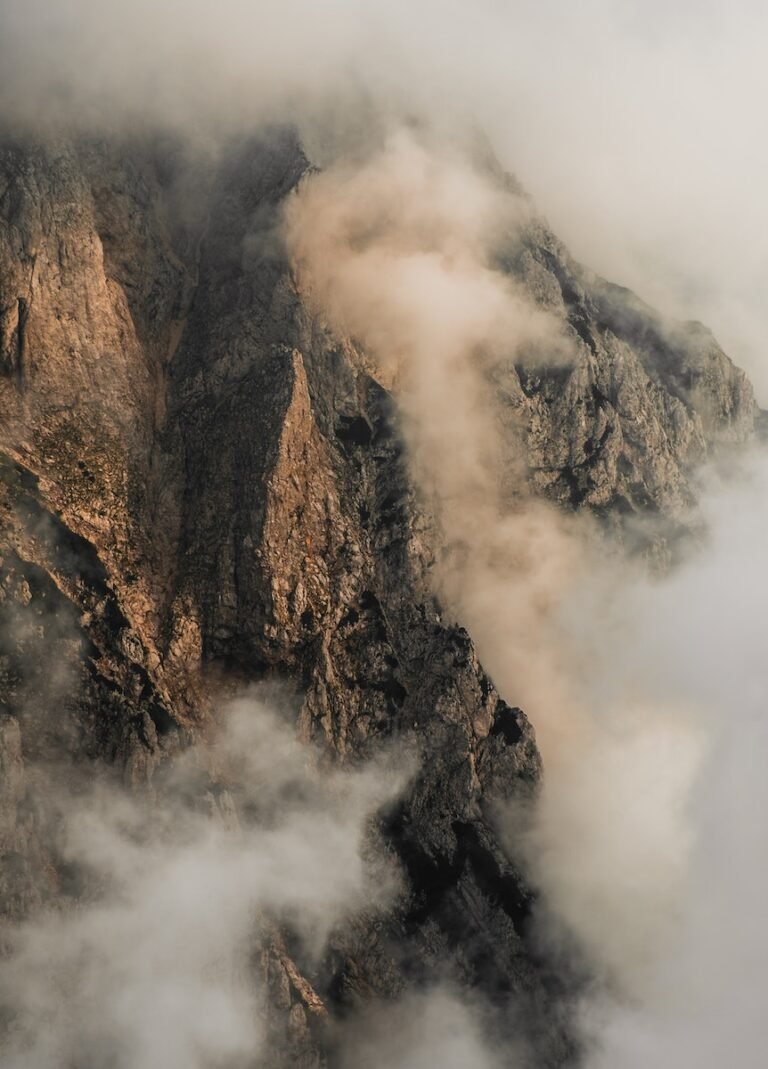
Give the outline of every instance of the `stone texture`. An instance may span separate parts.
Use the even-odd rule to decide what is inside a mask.
[[[500,256],[500,263],[522,282],[534,301],[564,321],[575,346],[575,357],[568,366],[530,367],[498,366],[492,375],[510,415],[510,430],[522,427],[533,490],[569,507],[588,507],[604,517],[638,516],[660,510],[668,518],[678,516],[696,500],[691,480],[697,466],[715,449],[740,445],[752,438],[759,414],[748,377],[728,359],[708,330],[699,323],[667,322],[628,290],[607,283],[573,261],[565,249],[542,222],[535,219],[526,226],[519,242]]]
[[[493,805],[500,799],[531,799],[541,772],[530,723],[494,690],[465,631],[445,624],[429,587],[436,537],[409,480],[394,400],[343,339],[334,338],[314,319],[295,287],[278,235],[279,208],[309,166],[291,132],[275,131],[233,147],[219,166],[195,160],[170,137],[37,145],[4,138],[0,155],[0,902],[9,922],[68,890],[57,867],[54,815],[36,803],[41,768],[106,764],[139,790],[162,759],[204,729],[212,696],[259,679],[289,679],[300,696],[299,731],[344,762],[359,762],[390,737],[421,756],[421,771],[408,795],[370,834],[404,873],[404,891],[390,914],[357,918],[334,936],[322,962],[302,962],[276,930],[266,937],[260,964],[273,1013],[275,1042],[289,1065],[319,1066],[333,1049],[327,1023],[367,1001],[446,975],[484,991],[508,1022],[526,1020],[542,1067],[565,1064],[571,1054],[567,980],[537,954],[528,930],[532,895],[493,831]],[[578,353],[569,368],[498,365],[491,371],[512,450],[524,444],[532,489],[567,507],[587,507],[608,518],[648,513],[678,514],[692,501],[691,468],[714,448],[743,442],[752,434],[757,413],[749,384],[699,324],[668,326],[634,297],[576,266],[542,223],[534,221],[500,259],[537,301],[564,317]]]

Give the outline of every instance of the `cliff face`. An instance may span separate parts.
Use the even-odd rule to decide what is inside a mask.
[[[295,689],[299,731],[347,762],[360,761],[391,736],[422,757],[420,773],[397,808],[384,816],[378,834],[402,866],[406,889],[388,915],[360,918],[335,936],[321,964],[301,965],[275,932],[261,956],[284,1052],[292,1064],[315,1064],[326,1056],[325,1020],[375,995],[388,996],[445,971],[527,1018],[544,1066],[563,1064],[571,1051],[564,986],[538,956],[529,938],[530,893],[493,829],[493,803],[534,793],[541,768],[530,724],[493,689],[464,630],[443,623],[429,585],[436,537],[410,482],[393,396],[367,371],[350,342],[333,337],[301,300],[279,239],[279,209],[309,167],[292,134],[276,132],[233,148],[222,165],[194,160],[170,138],[35,144],[6,137],[0,153],[0,899],[8,923],[76,891],[56,858],[55,817],[44,804],[48,779],[105,763],[139,791],[162,760],[202,732],[220,695],[265,678],[288,680]],[[497,367],[492,373],[513,449],[526,448],[532,489],[563,505],[618,518],[655,510],[672,516],[692,501],[690,470],[715,446],[749,439],[757,413],[750,385],[698,323],[670,327],[633,296],[576,266],[544,225],[535,222],[503,262],[538,302],[568,322],[578,356],[567,368]]]
[[[504,266],[522,278],[536,302],[567,320],[576,339],[576,358],[566,369],[510,370],[497,376],[502,398],[524,413],[532,485],[539,493],[570,507],[588,507],[603,516],[636,516],[658,511],[673,517],[696,500],[690,481],[696,466],[717,446],[743,443],[754,433],[757,411],[750,382],[723,352],[710,332],[699,323],[668,323],[628,290],[604,281],[578,265],[546,227],[536,223],[526,230],[520,249]]]

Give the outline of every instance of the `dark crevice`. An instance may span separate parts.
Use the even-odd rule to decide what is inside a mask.
[[[22,387],[24,382],[27,344],[26,331],[29,312],[29,303],[27,299],[19,296],[17,307],[18,322],[16,336],[17,351],[16,364],[16,370],[19,387]]]
[[[457,843],[452,856],[430,856],[414,838],[410,825],[410,816],[405,806],[401,804],[384,822],[383,833],[395,848],[403,863],[412,889],[412,899],[404,917],[404,925],[409,932],[418,931],[429,919],[439,925],[453,946],[466,941],[472,921],[455,900],[460,891],[458,884],[464,874],[469,874],[491,907],[499,906],[508,915],[517,933],[523,935],[530,920],[534,897],[516,874],[503,872],[492,854],[482,842],[476,824],[455,820],[451,826]]]
[[[457,840],[457,856],[461,859],[462,869],[466,864],[470,867],[479,888],[492,904],[498,904],[509,917],[517,933],[523,933],[530,919],[534,897],[516,874],[502,872],[498,862],[481,841],[475,824],[457,821],[451,824]]]
[[[179,724],[159,702],[155,701],[148,706],[148,713],[159,735],[163,736],[169,734],[170,732],[179,730]]]
[[[406,688],[393,677],[384,681],[370,684],[372,689],[382,692],[397,708],[403,705],[408,695]]]
[[[514,745],[522,739],[523,732],[519,720],[522,713],[519,708],[511,708],[500,698],[495,709],[493,722],[489,733],[494,737],[502,736],[509,745]]]
[[[336,437],[345,445],[361,447],[369,446],[374,432],[367,420],[363,416],[350,417],[342,416],[335,430]]]

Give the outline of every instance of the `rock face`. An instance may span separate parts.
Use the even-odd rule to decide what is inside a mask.
[[[296,686],[299,730],[348,763],[361,760],[392,736],[423,756],[420,774],[398,808],[384,815],[377,833],[403,869],[405,891],[389,915],[358,919],[334,937],[322,963],[302,964],[276,931],[261,956],[281,1050],[289,1064],[319,1065],[331,1052],[327,1023],[368,1000],[446,975],[481,990],[537,1044],[539,1066],[564,1065],[572,1056],[565,984],[537,954],[528,929],[531,895],[493,830],[494,803],[532,797],[541,771],[531,726],[493,689],[464,630],[443,623],[429,585],[435,538],[409,480],[394,399],[364,367],[351,344],[330,334],[301,300],[279,240],[278,212],[309,166],[292,133],[275,131],[234,147],[219,166],[188,159],[184,146],[166,138],[35,144],[6,135],[0,150],[0,904],[8,924],[51,899],[74,894],[58,864],[48,814],[38,800],[48,770],[107,764],[139,790],[161,760],[204,729],[213,696],[253,680],[281,678]],[[631,294],[595,278],[575,264],[543,224],[535,223],[503,261],[537,301],[564,318],[577,341],[578,359],[567,368],[498,367],[494,373],[501,408],[528,451],[531,487],[561,504],[621,517],[651,509],[673,514],[691,501],[691,467],[718,444],[744,442],[753,432],[757,411],[748,381],[698,323],[670,327]]]
[[[531,484],[537,492],[569,507],[588,507],[604,517],[629,517],[662,511],[669,518],[694,503],[691,474],[713,448],[743,443],[753,435],[758,414],[751,385],[744,373],[729,360],[708,330],[699,323],[667,323],[631,292],[600,279],[577,264],[544,225],[535,221],[525,232],[519,248],[503,262],[506,268],[523,280],[534,301],[565,319],[575,341],[576,357],[567,367],[540,369],[499,368],[495,377],[501,396],[512,409],[523,414]]]

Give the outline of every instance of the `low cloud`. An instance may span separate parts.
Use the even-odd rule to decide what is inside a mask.
[[[81,881],[77,902],[34,917],[10,933],[8,955],[0,964],[0,1003],[9,1025],[3,1042],[4,1064],[15,1069],[108,1064],[123,1069],[160,1065],[195,1067],[252,1065],[263,1046],[262,998],[253,962],[271,925],[287,924],[310,960],[321,952],[330,930],[355,911],[383,908],[398,890],[398,873],[383,860],[376,862],[366,844],[368,824],[378,808],[402,790],[407,774],[384,762],[356,772],[323,767],[319,755],[298,743],[288,722],[257,696],[235,702],[212,749],[197,747],[155,775],[154,797],[131,795],[107,783],[61,796],[62,852],[69,876]]]
[[[495,186],[464,154],[457,163],[410,132],[397,135],[380,155],[348,167],[309,177],[288,210],[287,231],[300,285],[335,330],[354,339],[399,398],[414,479],[438,519],[444,546],[434,574],[446,609],[467,626],[496,685],[508,701],[523,705],[535,726],[546,766],[542,792],[533,813],[506,814],[510,848],[526,857],[528,875],[540,891],[539,934],[550,949],[588,962],[594,983],[582,1015],[588,1064],[636,1067],[653,1064],[716,1064],[735,1032],[729,1015],[744,1023],[748,1064],[759,1064],[759,1034],[749,1010],[768,957],[758,957],[740,972],[738,963],[761,920],[741,887],[764,886],[765,867],[758,839],[763,790],[750,777],[757,700],[765,697],[762,659],[755,655],[764,595],[762,537],[767,464],[758,454],[750,474],[745,467],[700,476],[703,525],[684,565],[662,577],[653,577],[641,560],[630,562],[588,518],[565,514],[527,494],[524,464],[511,458],[494,413],[488,370],[499,360],[520,360],[528,347],[562,362],[569,346],[559,326],[536,309],[492,266],[495,242],[514,239],[528,209],[524,200]],[[754,835],[736,859],[724,836],[723,814],[740,798]],[[713,936],[715,918],[730,898],[744,906],[729,938]],[[724,974],[736,985],[726,1014],[717,1011],[715,993]],[[736,721],[746,747],[725,745]],[[694,1032],[712,1033],[708,1048]],[[733,787],[756,787],[751,798]]]
[[[296,121],[322,163],[335,153],[357,152],[382,125],[410,115],[452,134],[478,125],[488,133],[503,163],[518,176],[576,256],[604,276],[631,287],[668,314],[705,321],[756,382],[759,397],[768,391],[768,370],[764,358],[766,261],[758,235],[766,230],[765,186],[768,175],[768,150],[758,133],[767,77],[762,48],[768,15],[758,0],[664,3],[534,0],[450,0],[332,0],[320,6],[307,0],[247,4],[242,0],[169,0],[161,5],[139,0],[129,6],[85,0],[7,0],[0,13],[0,118],[60,132],[64,124],[110,131],[167,125],[214,144],[265,121]]]
[[[360,1066],[374,1066],[378,1069],[454,1069],[515,1069],[525,1065],[522,1054],[498,1043],[480,1007],[474,1004],[466,993],[460,994],[448,988],[437,988],[414,995],[388,1006],[371,1008],[347,1033],[341,1061],[342,1069],[356,1069]]]

